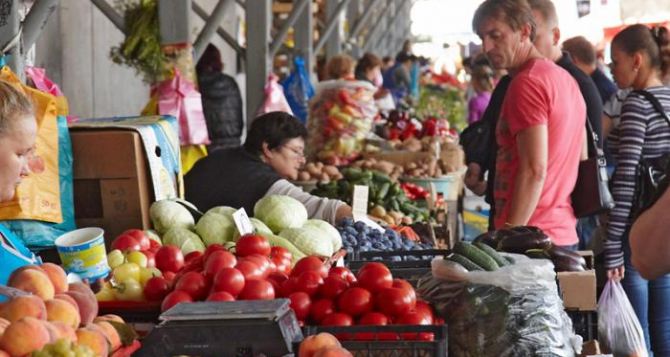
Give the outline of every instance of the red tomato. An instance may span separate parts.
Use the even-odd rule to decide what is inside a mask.
[[[163,273],[162,277],[172,286],[175,280],[176,275],[174,272],[166,271],[168,272],[163,272]]]
[[[270,300],[275,298],[275,292],[271,283],[265,280],[247,280],[243,289],[238,298],[241,300]]]
[[[319,325],[325,316],[326,316],[335,312],[335,305],[333,301],[329,299],[320,299],[312,302],[310,309],[309,315],[312,321]]]
[[[184,259],[185,263],[188,263],[193,260],[203,256],[203,253],[199,251],[193,251],[184,256]]]
[[[287,280],[289,278],[288,277],[285,273],[278,271],[269,274],[267,279],[275,281],[280,284]]]
[[[184,258],[182,253],[179,247],[172,245],[168,245],[160,248],[157,252],[155,257],[156,263],[156,267],[163,272],[172,272],[177,273],[184,265]]]
[[[401,288],[407,290],[410,294],[411,297],[415,304],[416,302],[416,293],[413,286],[406,280],[402,279],[393,279],[393,282],[392,287],[397,288]]]
[[[324,317],[320,324],[324,326],[349,326],[353,325],[353,320],[351,316],[345,313],[336,312],[328,315]]]
[[[215,243],[208,246],[207,247],[204,253],[204,257],[205,261],[208,259],[211,254],[217,251],[227,251],[223,245],[216,243]]]
[[[130,235],[123,235],[123,234],[114,239],[111,245],[111,250],[117,249],[125,252],[132,251],[141,251],[141,245],[139,241],[134,237]]]
[[[237,269],[243,274],[246,280],[258,279],[262,279],[263,273],[261,269],[257,264],[250,260],[242,260],[244,261],[239,261],[235,267]]]
[[[223,291],[219,291],[217,292],[213,292],[207,297],[206,301],[235,301],[235,299],[232,295],[227,292]]]
[[[275,247],[271,247],[270,257],[274,259],[275,258],[282,258],[290,261],[292,259],[292,255],[286,248],[278,246],[273,246]]]
[[[294,311],[298,320],[305,321],[308,317],[311,304],[311,300],[309,295],[303,292],[294,292],[287,297],[291,300],[290,306]]]
[[[210,278],[214,276],[219,271],[224,268],[233,268],[237,264],[237,260],[235,256],[231,253],[227,251],[213,251],[207,258],[205,262],[204,269],[204,275]]]
[[[384,264],[375,262],[367,263],[359,270],[357,278],[360,286],[374,293],[381,290],[392,286],[393,279],[390,271]]]
[[[351,284],[352,283],[356,281],[356,278],[354,274],[348,269],[344,267],[334,267],[329,270],[328,275],[330,276],[334,275]]]
[[[358,287],[346,289],[338,298],[337,303],[338,310],[346,313],[354,317],[359,316],[371,310],[373,305],[371,293],[366,289]]]
[[[421,300],[420,300],[416,302],[416,305],[414,309],[417,313],[421,314],[433,323],[436,322],[432,307],[426,302]]]
[[[161,311],[163,312],[170,309],[170,308],[179,303],[186,302],[191,302],[193,301],[190,295],[182,290],[176,290],[171,292],[166,296],[161,305]]]
[[[212,286],[212,292],[219,292],[224,291],[229,293],[233,296],[237,296],[243,289],[245,284],[245,279],[243,274],[238,270],[234,268],[223,268],[214,275]]]
[[[311,296],[312,296],[316,293],[320,286],[324,281],[323,279],[317,271],[306,271],[301,274],[297,279],[296,287],[295,290],[304,292]]]
[[[300,259],[293,268],[291,272],[291,276],[300,276],[304,272],[313,270],[318,271],[322,278],[327,277],[328,273],[328,268],[321,259],[315,256],[310,256]]]
[[[130,229],[125,231],[119,236],[122,236],[127,235],[134,238],[139,242],[140,246],[140,250],[143,251],[149,250],[151,246],[150,242],[151,240],[143,230],[137,229]]]
[[[151,251],[155,253],[162,245],[157,241],[153,239],[149,239],[150,241],[150,246],[148,250],[149,251]]]
[[[237,256],[244,257],[253,254],[258,254],[264,256],[269,256],[271,251],[270,245],[266,238],[262,236],[253,234],[248,234],[241,237],[237,242],[235,247]]]
[[[179,272],[180,273],[185,273],[191,271],[193,271],[202,272],[204,268],[204,260],[202,255],[197,257],[193,258],[187,263],[184,266]]]
[[[144,295],[147,301],[160,301],[164,299],[171,289],[170,284],[165,278],[161,277],[151,277],[146,283],[143,289]]]
[[[416,301],[412,299],[411,293],[407,289],[390,287],[391,288],[385,288],[375,294],[375,305],[379,311],[389,316],[401,316],[413,309],[415,306]]]
[[[289,260],[281,258],[271,258],[276,267],[276,271],[278,271],[288,275],[291,271],[291,260]]]
[[[143,251],[143,253],[146,256],[147,260],[147,266],[148,268],[155,267],[155,252],[154,252],[150,250]]]
[[[265,279],[271,272],[272,274],[272,267],[270,263],[270,259],[268,257],[257,254],[251,254],[242,259],[247,260],[254,262],[257,266],[258,265],[261,270],[263,278]]]
[[[357,324],[360,325],[370,325],[383,326],[388,324],[388,320],[387,316],[381,313],[372,311],[364,314],[360,317]]]
[[[175,290],[180,290],[188,293],[192,298],[195,301],[204,299],[207,295],[209,287],[207,280],[204,275],[195,271],[191,271],[186,273],[177,281],[175,286]]]
[[[279,295],[282,297],[287,297],[292,293],[297,291],[297,287],[298,279],[297,277],[291,277],[281,283]]]
[[[336,275],[330,275],[323,280],[323,284],[319,287],[318,291],[318,295],[323,298],[335,299],[336,298],[349,287],[349,284]]]
[[[433,322],[424,314],[415,311],[411,311],[402,315],[397,319],[395,321],[396,324],[421,325],[429,325]]]

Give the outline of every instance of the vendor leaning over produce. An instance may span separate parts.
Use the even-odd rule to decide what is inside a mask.
[[[525,225],[537,226],[547,234],[555,245],[573,247],[578,241],[575,229],[576,220],[571,204],[570,195],[576,183],[578,167],[585,135],[574,135],[584,131],[586,116],[586,108],[577,83],[567,72],[543,56],[533,45],[536,34],[536,24],[529,4],[522,0],[487,0],[480,5],[474,16],[473,27],[481,38],[483,50],[494,68],[508,70],[512,79],[504,99],[496,131],[496,139],[498,146],[494,195],[496,212],[495,225],[496,229]]]
[[[252,212],[256,202],[264,196],[275,195],[285,195],[293,197],[304,204],[310,217],[325,220],[333,224],[343,218],[352,216],[352,208],[342,201],[312,196],[287,180],[297,180],[299,168],[305,163],[304,150],[307,133],[305,126],[296,118],[285,112],[271,112],[258,117],[253,121],[244,146],[240,148],[216,150],[207,157],[198,161],[185,177],[185,189],[186,199],[201,210],[206,211],[215,206],[243,207],[248,213]]]
[[[29,99],[16,89],[5,82],[0,81],[0,203],[11,201],[14,197],[18,186],[22,179],[28,175],[29,171],[28,162],[32,155],[36,138],[37,127],[32,104]],[[25,247],[21,241],[0,223],[0,284],[5,284],[11,272],[17,267],[29,264],[34,264],[36,260],[35,256]]]

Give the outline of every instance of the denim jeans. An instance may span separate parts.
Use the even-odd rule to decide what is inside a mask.
[[[644,334],[647,346],[654,354],[650,353],[650,357],[670,357],[670,275],[665,275],[654,280],[648,281],[641,277],[631,264],[631,253],[627,235],[626,235],[623,242],[625,263],[625,272],[622,284],[641,324]]]

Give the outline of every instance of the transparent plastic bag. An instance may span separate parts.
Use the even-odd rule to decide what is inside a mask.
[[[647,357],[648,355],[642,329],[639,321],[632,307],[620,282],[609,279],[605,286],[598,302],[598,330],[599,342],[606,348],[616,357]]]
[[[572,357],[581,352],[582,339],[574,334],[571,321],[564,311],[562,301],[558,295],[553,266],[548,260],[534,260],[514,254],[515,263],[492,272],[479,271],[467,272],[457,264],[438,258],[432,261],[432,274],[420,281],[417,292],[436,307],[436,311],[446,320],[449,330],[449,340],[450,356],[549,356]]]

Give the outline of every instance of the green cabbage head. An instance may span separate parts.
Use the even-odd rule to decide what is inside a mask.
[[[150,216],[154,227],[159,234],[163,234],[172,228],[178,227],[185,229],[192,229],[194,225],[194,219],[190,212],[183,206],[175,201],[167,200],[162,200],[153,203],[150,208]]]
[[[262,221],[276,234],[288,228],[297,228],[302,227],[308,218],[307,210],[302,203],[291,197],[279,195],[272,195],[264,197],[255,204],[254,211],[254,217]]]
[[[289,241],[297,248],[306,255],[314,255],[322,257],[330,257],[334,254],[332,240],[324,234],[321,229],[311,226],[306,226],[299,228],[288,228],[282,231],[279,236]]]
[[[333,252],[339,251],[342,247],[342,239],[340,234],[337,229],[327,222],[322,220],[316,219],[310,219],[305,223],[304,227],[310,226],[319,229],[323,233],[324,237],[327,237],[331,241],[333,248]]]
[[[228,241],[232,241],[235,232],[237,232],[234,222],[231,216],[220,214],[209,211],[201,217],[196,226],[195,230],[207,246],[214,244],[222,244]]]
[[[193,251],[197,251],[204,252],[205,246],[199,236],[193,232],[184,228],[176,227],[169,230],[163,237],[163,243],[166,245],[174,245],[180,248],[183,254],[186,255]]]

